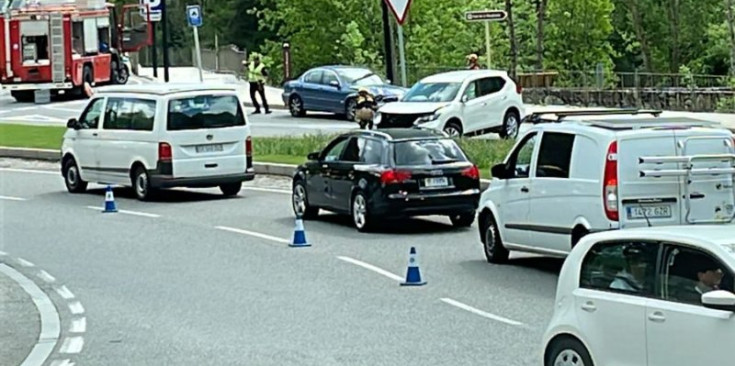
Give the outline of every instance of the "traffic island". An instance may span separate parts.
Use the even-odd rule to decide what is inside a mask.
[[[38,341],[40,333],[40,316],[30,296],[25,292],[21,286],[0,270],[0,325],[0,346],[0,365],[21,365]],[[0,266],[6,265],[0,261]]]

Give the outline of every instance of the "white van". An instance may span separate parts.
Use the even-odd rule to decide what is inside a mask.
[[[132,186],[139,200],[147,200],[159,188],[182,187],[219,187],[226,196],[236,195],[240,191],[242,182],[255,179],[252,157],[252,145],[250,129],[236,89],[231,86],[218,87],[200,85],[148,84],[131,86],[114,86],[99,89],[91,99],[79,119],[70,119],[63,139],[61,169],[68,191],[74,193],[86,191],[88,182]]]
[[[709,122],[692,119],[661,117],[659,111],[617,110],[582,111],[532,113],[525,121],[535,124],[521,136],[503,163],[492,168],[493,180],[481,197],[478,224],[487,259],[492,262],[506,261],[510,250],[565,256],[581,237],[589,233],[614,229],[648,226],[731,223],[735,215],[735,191],[732,184],[735,171],[735,155],[732,132]]]

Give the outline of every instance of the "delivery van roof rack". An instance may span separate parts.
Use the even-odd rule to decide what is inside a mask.
[[[630,108],[621,108],[617,109],[589,109],[575,110],[543,111],[535,112],[530,114],[524,118],[524,122],[533,124],[544,123],[555,123],[562,122],[566,117],[589,116],[631,115],[635,115],[648,114],[657,117],[663,112],[660,110],[653,110]],[[556,118],[541,118],[544,116],[549,116],[551,115],[556,116]]]

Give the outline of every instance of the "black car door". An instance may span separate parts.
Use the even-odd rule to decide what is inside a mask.
[[[350,197],[355,176],[355,165],[359,163],[360,151],[358,144],[359,137],[352,137],[348,141],[340,159],[336,161],[328,163],[330,186],[331,184],[330,194],[328,197],[330,207],[338,211],[349,211]]]
[[[316,166],[314,174],[309,174],[307,192],[310,204],[321,207],[328,208],[332,208],[331,176],[334,163],[339,161],[346,146],[349,141],[349,137],[342,137],[335,140],[324,149]]]

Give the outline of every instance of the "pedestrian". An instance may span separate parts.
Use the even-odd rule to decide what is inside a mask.
[[[255,54],[252,61],[247,66],[247,72],[251,99],[255,110],[253,114],[261,114],[260,105],[256,98],[256,92],[259,94],[265,110],[266,115],[271,113],[265,94],[265,82],[268,72],[265,66],[261,61],[260,55]],[[247,63],[243,60],[243,64]]]
[[[469,66],[468,69],[471,70],[480,70],[480,67],[478,62],[478,58],[477,54],[474,54],[474,53],[467,56]]]
[[[91,86],[86,80],[83,85],[84,89],[84,92],[87,97],[87,98],[91,98],[94,94],[95,93],[93,88]]]

